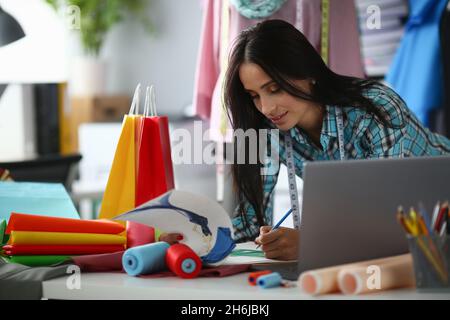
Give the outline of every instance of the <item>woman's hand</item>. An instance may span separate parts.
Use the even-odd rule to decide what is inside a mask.
[[[299,231],[295,229],[282,227],[272,231],[272,227],[268,226],[264,226],[260,228],[260,234],[255,240],[256,243],[261,245],[264,252],[266,258],[272,259],[285,260],[293,260],[297,259],[298,255],[299,239]]]
[[[160,238],[159,236],[159,241],[163,241],[169,243],[170,245],[178,243],[178,241],[182,240],[183,239],[183,235],[179,233],[161,233]]]

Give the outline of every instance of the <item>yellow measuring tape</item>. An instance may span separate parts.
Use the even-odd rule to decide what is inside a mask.
[[[329,27],[330,5],[330,0],[321,0],[322,8],[321,34],[321,54],[322,58],[326,65],[329,65]],[[336,107],[335,110],[338,135],[339,151],[341,160],[345,160],[344,129],[344,124],[342,112],[340,108]]]
[[[329,7],[329,0],[322,0],[322,11],[321,32],[321,54],[322,58],[327,66],[329,62]]]

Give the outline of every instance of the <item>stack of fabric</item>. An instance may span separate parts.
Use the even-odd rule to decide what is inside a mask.
[[[404,32],[404,23],[409,13],[407,2],[406,0],[356,0],[356,4],[359,20],[361,51],[367,76],[384,76],[387,72],[399,45]]]
[[[9,259],[9,262],[22,264],[30,266],[37,266],[57,264],[69,260],[72,256],[109,253],[123,251],[126,246],[127,240],[125,232],[125,227],[119,223],[106,220],[81,220],[77,219],[43,216],[26,214],[12,213],[5,233],[9,238],[7,244],[3,246],[3,255]]]

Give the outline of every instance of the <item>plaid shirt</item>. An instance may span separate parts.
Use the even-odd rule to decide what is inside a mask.
[[[342,107],[344,125],[345,159],[358,159],[440,155],[450,153],[450,140],[440,135],[433,133],[422,125],[416,117],[408,108],[404,102],[392,89],[380,84],[372,87],[364,92],[365,97],[371,99],[380,109],[394,128],[385,127],[373,114],[354,107]],[[336,107],[327,105],[322,127],[320,139],[322,150],[316,146],[302,129],[295,127],[288,132],[292,137],[296,174],[302,178],[303,165],[305,161],[340,160],[335,110]],[[246,201],[244,207],[250,227],[245,229],[241,216],[237,215],[238,209],[237,207],[233,224],[235,233],[234,237],[237,242],[252,240],[259,235],[259,227],[253,207]],[[272,175],[265,175],[263,184],[265,221],[267,225],[272,225],[273,200],[273,191],[277,181],[279,169]],[[283,134],[280,133],[279,158],[281,163],[286,164],[286,160]]]

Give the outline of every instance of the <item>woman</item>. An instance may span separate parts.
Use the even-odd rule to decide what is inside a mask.
[[[331,71],[303,34],[290,24],[280,20],[268,20],[242,32],[235,41],[231,54],[225,80],[225,102],[228,108],[228,113],[234,129],[253,129],[276,128],[280,129],[280,161],[286,163],[286,139],[292,140],[296,175],[302,177],[303,161],[439,155],[450,153],[450,139],[432,133],[420,123],[394,91],[377,82],[339,75]],[[281,227],[271,232],[272,217],[271,198],[278,174],[261,176],[261,164],[234,164],[232,169],[236,189],[240,202],[236,216],[233,220],[236,241],[254,240],[261,245],[267,258],[286,260],[297,258],[299,232],[295,229]]]

